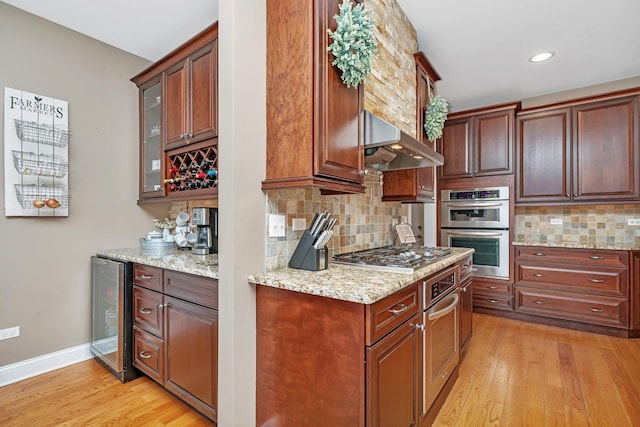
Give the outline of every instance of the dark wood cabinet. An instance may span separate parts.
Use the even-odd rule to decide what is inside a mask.
[[[483,313],[491,313],[495,310],[507,311],[511,311],[513,306],[513,285],[510,281],[483,277],[473,277],[472,281],[473,285],[473,302],[474,310]]]
[[[615,202],[640,200],[639,156],[640,148],[638,137],[638,95],[578,103],[561,107],[534,110],[520,113],[517,118],[517,157],[515,202],[519,204]]]
[[[134,366],[162,385],[168,390],[215,422],[217,418],[218,314],[217,280],[138,264],[134,264],[134,302],[133,306]]]
[[[218,143],[217,133],[218,113],[218,27],[215,23],[131,79],[140,88],[140,159],[140,197],[138,203],[163,200],[187,200],[217,197]]]
[[[420,334],[415,325],[420,322],[417,314],[372,346],[366,348],[367,386],[367,426],[373,427],[396,426],[417,426],[417,402],[418,391],[421,385],[419,381],[420,375]]]
[[[425,202],[433,202],[435,194],[435,167],[421,168],[384,172],[383,191],[382,201]],[[435,149],[435,141],[428,141],[423,127],[426,108],[431,97],[436,94],[435,83],[441,78],[422,52],[416,52],[414,56],[416,63],[416,131],[417,139]]]
[[[628,252],[624,251],[535,247],[516,247],[515,312],[556,320],[554,324],[599,332],[607,332],[621,336],[628,336],[629,319]]]
[[[513,174],[513,150],[515,113],[520,104],[506,104],[492,107],[450,114],[443,130],[443,135],[438,145],[438,151],[446,158],[443,166],[439,167],[439,179],[465,178],[509,174]]]
[[[350,89],[341,82],[339,71],[331,63],[332,57],[327,48],[331,40],[327,33],[327,29],[335,30],[336,24],[333,18],[339,11],[340,0],[306,0],[295,2],[280,0],[267,0],[267,7],[267,131],[267,163],[266,178],[262,184],[262,189],[278,189],[296,187],[315,187],[329,193],[364,193],[363,116],[363,85]]]
[[[630,253],[630,266],[631,270],[629,292],[630,321],[631,337],[640,337],[640,252],[635,251]]]
[[[442,179],[453,178],[496,175],[512,173],[513,141],[515,111],[518,106],[516,103],[503,106],[498,106],[488,109],[450,115],[450,122],[446,123],[440,147],[442,153],[445,157],[445,163],[440,170]]]
[[[472,260],[472,256],[469,257],[458,263],[460,270],[460,281],[459,285],[461,301],[460,320],[459,330],[460,330],[460,348],[461,354],[465,349],[471,338],[472,334],[473,298],[473,287],[472,282],[473,276],[472,271],[473,267]]]
[[[166,130],[165,149],[171,149],[217,136],[217,40],[208,44],[164,72],[165,91],[164,113]]]

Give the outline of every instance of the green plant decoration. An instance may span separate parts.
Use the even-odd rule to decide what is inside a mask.
[[[365,9],[361,3],[352,8],[351,0],[344,0],[339,7],[340,13],[334,16],[337,24],[335,32],[328,29],[328,33],[333,42],[328,47],[328,51],[332,53],[334,58],[332,65],[340,69],[342,82],[348,87],[356,88],[366,77],[371,70],[371,61],[376,51],[376,43],[373,33],[374,21],[368,17],[369,11]]]
[[[424,128],[427,137],[429,141],[436,140],[442,136],[444,124],[448,113],[448,102],[443,98],[436,95],[431,98],[425,111]]]

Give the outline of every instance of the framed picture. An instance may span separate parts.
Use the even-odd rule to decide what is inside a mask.
[[[68,176],[69,168],[68,153],[69,136],[68,125],[68,102],[32,93],[5,87],[4,106],[5,216],[67,217],[69,213],[69,201]]]

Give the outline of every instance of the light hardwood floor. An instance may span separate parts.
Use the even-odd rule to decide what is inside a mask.
[[[613,427],[640,426],[640,339],[629,340],[482,315],[474,314],[474,335],[461,361],[459,378],[433,426],[609,426]],[[0,426],[191,426],[214,425],[147,378],[140,378],[123,385],[95,361],[88,361],[0,388]]]

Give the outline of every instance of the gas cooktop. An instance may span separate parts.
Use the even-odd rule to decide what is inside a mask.
[[[358,267],[374,269],[385,271],[408,273],[412,273],[416,270],[436,261],[451,253],[451,248],[445,247],[425,247],[412,244],[403,244],[401,245],[393,245],[340,254],[333,257],[333,263]]]

